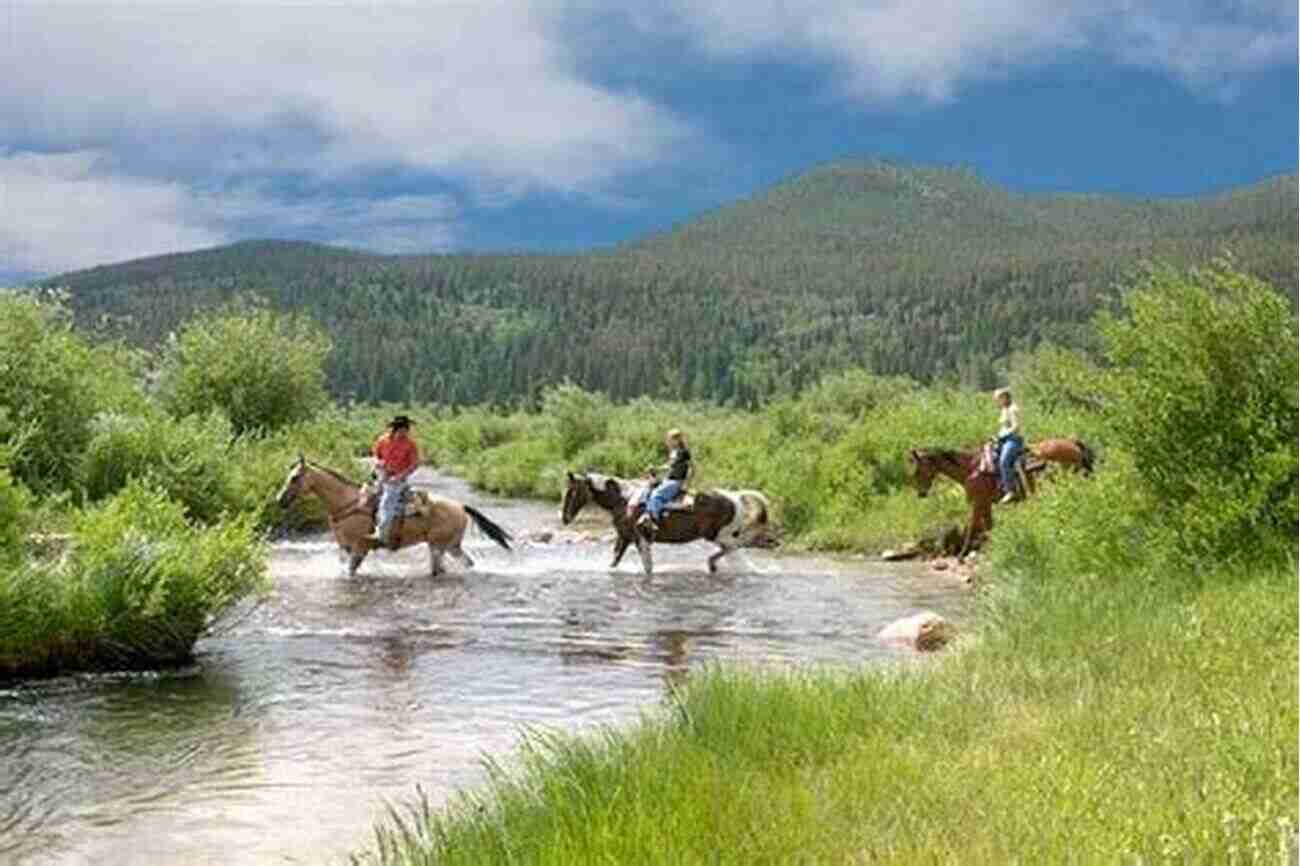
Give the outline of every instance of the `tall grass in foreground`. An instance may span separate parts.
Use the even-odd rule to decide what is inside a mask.
[[[1296,577],[1289,567],[1209,576],[1204,585],[1157,599],[1139,584],[1077,605],[1060,597],[1077,591],[1064,583],[1032,593],[965,651],[913,671],[763,673],[721,668],[694,675],[664,713],[648,717],[631,731],[584,737],[533,734],[522,751],[522,770],[495,773],[486,788],[435,811],[422,804],[393,812],[359,862],[389,864],[543,864],[1118,863],[1283,863],[1296,826]]]

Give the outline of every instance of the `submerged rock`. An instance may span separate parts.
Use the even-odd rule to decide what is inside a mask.
[[[923,611],[914,615],[897,620],[880,631],[878,635],[879,639],[888,644],[909,646],[921,652],[933,651],[942,648],[956,636],[956,628],[941,616],[931,611]]]

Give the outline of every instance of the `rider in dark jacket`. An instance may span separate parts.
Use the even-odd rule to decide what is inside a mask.
[[[646,510],[642,520],[648,521],[653,528],[657,530],[662,518],[663,510],[684,490],[686,482],[691,472],[691,455],[684,435],[681,430],[675,428],[667,432],[666,441],[669,452],[669,463],[659,468],[667,473],[666,478],[653,488],[646,503]]]

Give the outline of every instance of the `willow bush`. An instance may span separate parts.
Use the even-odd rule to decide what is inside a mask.
[[[165,348],[158,392],[164,406],[176,417],[206,413],[215,408],[225,412],[236,433],[267,432],[310,418],[328,404],[323,365],[332,345],[320,326],[303,316],[292,316],[248,305],[229,307],[192,318]]]
[[[182,505],[169,499],[163,491],[134,480],[106,502],[79,513],[65,554],[56,559],[30,560],[0,574],[0,621],[7,625],[0,633],[0,675],[51,674],[70,669],[150,667],[188,660],[196,641],[238,600],[267,587],[266,548],[248,516],[204,527],[187,521]]]

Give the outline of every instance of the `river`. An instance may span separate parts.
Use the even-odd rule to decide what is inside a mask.
[[[484,780],[483,755],[508,756],[527,726],[567,730],[629,722],[661,703],[667,685],[712,660],[779,666],[814,664],[850,665],[902,655],[873,638],[887,622],[924,608],[959,620],[966,600],[956,584],[912,565],[752,550],[731,555],[711,577],[703,566],[712,545],[657,546],[655,576],[644,577],[634,550],[616,572],[609,572],[608,518],[593,507],[574,527],[560,528],[557,504],[498,500],[471,490],[461,480],[422,471],[419,486],[474,504],[521,539],[515,551],[503,551],[471,529],[465,547],[478,562],[473,571],[430,580],[424,550],[373,555],[350,580],[325,534],[275,544],[271,561],[274,592],[198,644],[196,663],[188,669],[147,674],[75,676],[0,688],[0,863],[168,866],[340,863],[366,842],[385,805],[412,798],[417,783],[435,803]]]

